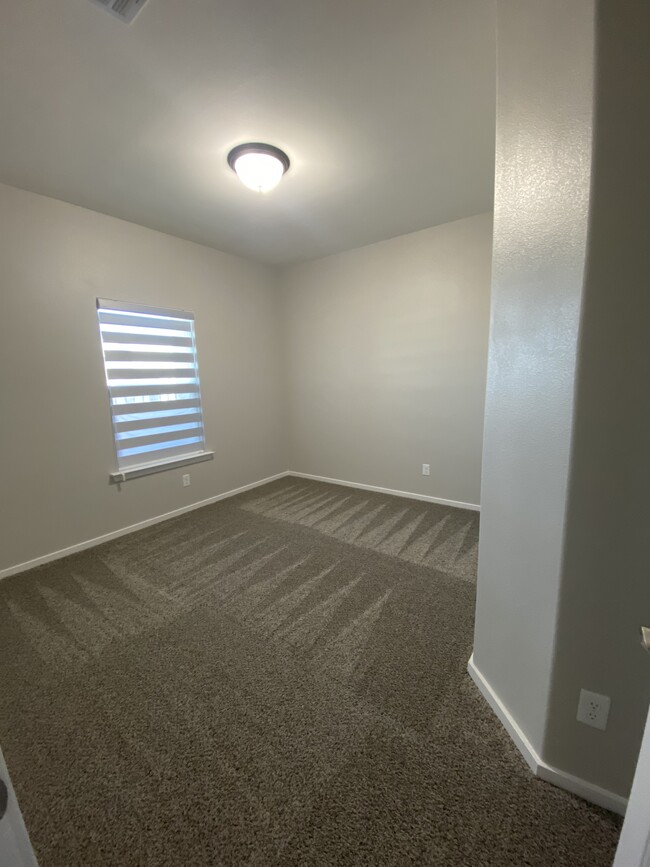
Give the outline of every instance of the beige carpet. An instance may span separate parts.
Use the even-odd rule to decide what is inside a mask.
[[[478,518],[475,513],[296,479],[285,479],[0,583],[0,738],[41,867],[145,867],[364,865],[557,865],[595,867],[611,864],[619,829],[619,819],[532,777],[465,672],[472,641]]]

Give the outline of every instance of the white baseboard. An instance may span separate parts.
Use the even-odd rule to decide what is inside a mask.
[[[481,693],[514,742],[533,773],[539,778],[571,792],[590,802],[624,816],[627,806],[627,799],[603,788],[551,766],[543,761],[504,704],[475,664],[472,655],[468,663],[468,672]]]
[[[412,493],[312,475],[288,470],[209,498],[154,517],[50,553],[28,561],[0,570],[0,579],[8,577],[87,549],[167,520],[188,512],[211,504],[288,476],[309,479],[420,500],[466,509],[479,510],[479,506]]]
[[[435,497],[428,495],[409,492],[349,481],[324,477],[312,474],[299,472],[290,470],[285,475],[301,478],[365,490],[396,496],[429,502],[474,511],[480,511],[480,505],[467,503]]]
[[[468,672],[481,693],[500,721],[521,753],[531,770],[536,774],[541,760],[523,732],[500,699],[474,663],[472,654],[468,663]]]
[[[25,562],[0,570],[0,579],[5,578],[92,547],[102,544],[116,538],[126,535],[186,513],[266,484],[289,475],[289,473],[285,471],[240,487],[182,507],[177,509],[76,544]]]

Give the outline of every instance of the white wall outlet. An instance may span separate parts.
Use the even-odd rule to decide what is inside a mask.
[[[606,730],[609,711],[610,709],[610,697],[581,689],[577,713],[577,720],[595,728],[602,730]]]
[[[422,475],[427,476],[431,475],[430,474],[430,464],[426,463],[422,463]]]
[[[185,487],[190,486],[191,482],[190,474],[183,474],[182,479],[182,483],[184,488]]]

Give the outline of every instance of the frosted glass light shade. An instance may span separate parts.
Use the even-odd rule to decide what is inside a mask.
[[[245,186],[257,192],[267,192],[277,186],[289,165],[289,159],[282,151],[270,145],[252,143],[235,147],[228,156],[228,162]]]
[[[274,188],[280,181],[284,173],[284,168],[280,160],[273,156],[266,154],[249,153],[239,156],[235,161],[235,170],[240,180],[246,187],[259,192],[266,192]]]

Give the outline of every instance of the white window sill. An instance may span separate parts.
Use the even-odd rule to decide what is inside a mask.
[[[206,451],[179,457],[164,461],[155,462],[131,467],[122,471],[114,472],[109,474],[109,480],[111,484],[118,484],[125,481],[142,476],[160,472],[204,461],[212,460],[214,456],[214,451]]]

